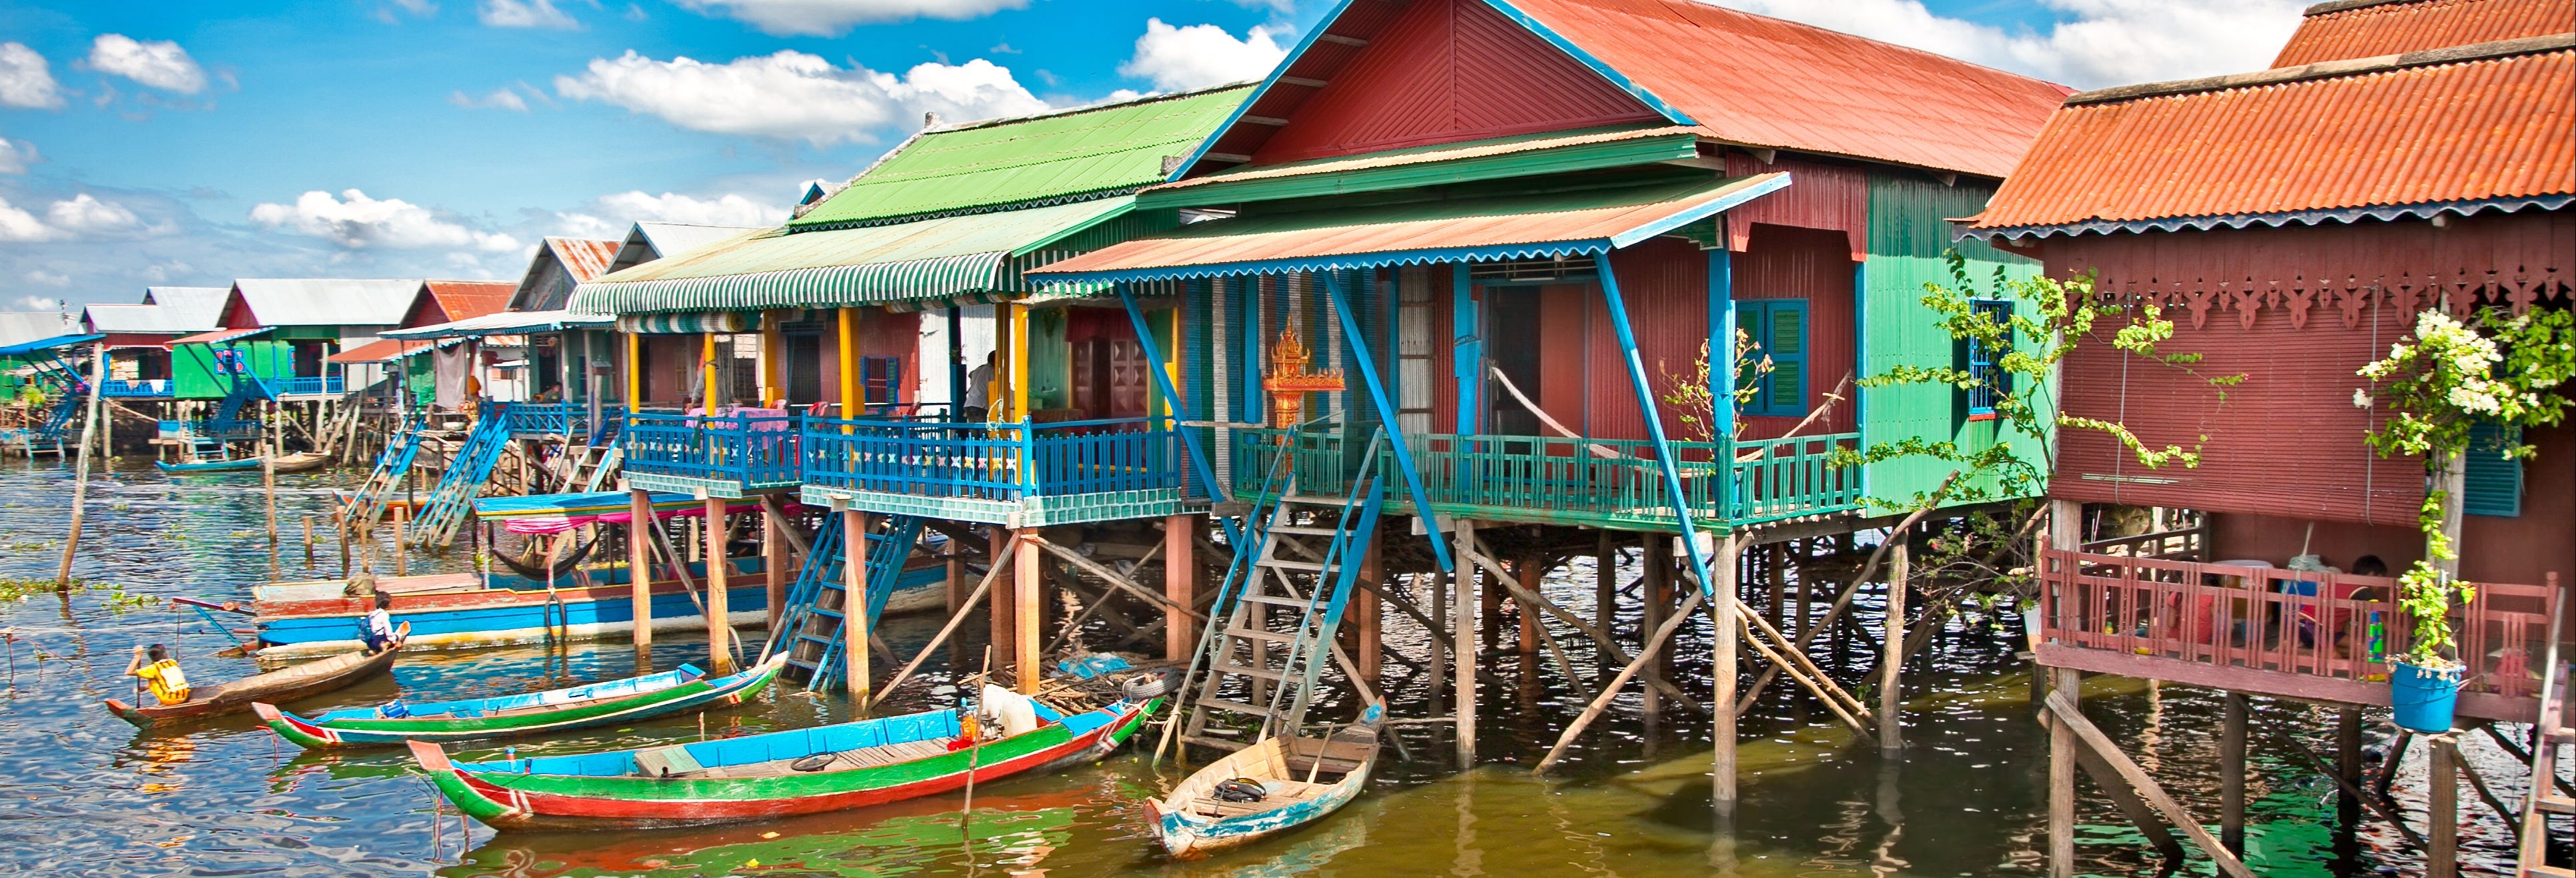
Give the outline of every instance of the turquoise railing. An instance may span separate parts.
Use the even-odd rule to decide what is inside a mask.
[[[509,429],[515,436],[528,437],[578,435],[588,432],[589,403],[553,402],[516,402],[507,404],[506,415],[509,419]],[[614,406],[603,403],[603,412],[614,411]]]
[[[172,395],[172,381],[168,379],[109,379],[101,385],[102,395],[108,398],[165,397]]]
[[[310,377],[280,377],[259,379],[268,389],[271,396],[333,394],[343,393],[344,379],[340,376],[314,376]]]
[[[1577,522],[1670,526],[1673,505],[1650,441],[1517,436],[1422,434],[1405,437],[1429,499],[1442,513]],[[1859,468],[1827,465],[1833,449],[1856,447],[1858,434],[1832,434],[1776,440],[1747,440],[1730,443],[1673,442],[1686,505],[1694,517],[1743,525],[1857,508],[1863,499]],[[1324,494],[1345,490],[1361,465],[1376,465],[1387,480],[1396,478],[1392,455],[1377,455],[1374,461],[1349,460],[1340,432],[1235,429],[1233,469],[1237,496],[1257,495],[1262,479],[1285,453],[1301,491]]]
[[[797,415],[736,413],[711,415],[662,412],[634,412],[623,415],[623,465],[625,472],[737,484],[746,488],[794,485],[799,481]]]
[[[815,486],[914,496],[1013,502],[1023,498],[1177,488],[1184,485],[1178,436],[1160,419],[1137,418],[1040,424],[1018,423],[973,424],[921,419],[867,418],[849,420],[807,418],[802,434],[804,483]]]

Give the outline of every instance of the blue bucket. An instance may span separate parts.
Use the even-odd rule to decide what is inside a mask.
[[[2391,698],[2395,724],[2411,731],[2437,734],[2452,731],[2458,691],[2462,683],[2462,669],[2456,667],[2439,669],[2419,667],[2403,661],[2391,661]]]

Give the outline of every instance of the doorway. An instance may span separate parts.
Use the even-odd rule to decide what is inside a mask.
[[[1514,286],[1485,287],[1485,349],[1490,367],[1524,395],[1538,394],[1542,372],[1540,286]],[[1513,436],[1543,436],[1541,419],[1499,385],[1488,396],[1486,426],[1488,433]]]

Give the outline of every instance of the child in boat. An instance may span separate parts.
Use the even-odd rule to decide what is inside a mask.
[[[137,645],[125,673],[139,679],[141,687],[148,691],[161,705],[174,705],[186,702],[191,695],[191,687],[184,673],[176,661],[169,657],[167,647],[156,643],[148,647]]]
[[[373,610],[365,617],[364,640],[366,652],[370,655],[380,653],[393,642],[394,631],[389,612],[391,600],[389,595],[380,592],[375,595]]]

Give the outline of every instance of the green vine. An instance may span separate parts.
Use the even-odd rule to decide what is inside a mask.
[[[2377,397],[2396,413],[2367,437],[2379,456],[2421,455],[2434,471],[2436,485],[2449,485],[2451,470],[2472,453],[2496,453],[2507,459],[2526,459],[2535,452],[2531,445],[2511,441],[2500,447],[2472,448],[2472,430],[2482,423],[2505,427],[2549,426],[2562,421],[2570,401],[2555,389],[2576,375],[2576,316],[2567,311],[2536,310],[2518,317],[2490,307],[2479,312],[2473,326],[2437,309],[2418,314],[2413,344],[2395,343],[2386,357],[2357,370],[2373,387],[2356,392],[2358,403]],[[2442,563],[2457,560],[2450,491],[2438,487],[2428,491],[2417,521],[2426,539],[2426,556],[2399,577],[2398,603],[2414,624],[2407,660],[2421,667],[2449,666],[2456,643],[2449,618],[2453,605],[2475,599],[2474,587],[2451,576]]]

